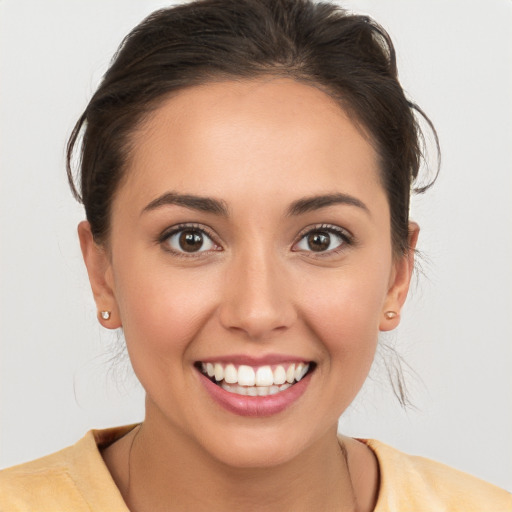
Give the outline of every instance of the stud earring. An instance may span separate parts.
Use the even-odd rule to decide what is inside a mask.
[[[111,316],[111,312],[109,311],[101,311],[100,314],[103,320],[109,320]]]
[[[386,318],[386,319],[390,320],[395,318],[398,314],[397,312],[393,311],[386,311],[384,314]]]

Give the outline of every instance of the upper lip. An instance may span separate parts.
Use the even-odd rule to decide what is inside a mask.
[[[241,354],[230,354],[232,355],[227,355],[212,357],[201,359],[197,362],[206,363],[214,363],[229,364],[253,366],[273,365],[283,363],[307,363],[311,361],[309,359],[293,355],[277,354],[270,354],[258,356],[253,356]]]

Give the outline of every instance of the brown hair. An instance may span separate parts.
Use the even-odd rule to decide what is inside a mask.
[[[283,76],[315,84],[333,96],[368,133],[380,157],[382,182],[390,205],[393,248],[397,254],[407,252],[409,203],[411,187],[418,175],[422,156],[422,134],[414,113],[419,113],[430,126],[439,151],[437,136],[430,121],[416,105],[407,99],[398,80],[395,53],[392,42],[384,29],[369,17],[351,14],[336,5],[308,0],[200,0],[154,12],[142,22],[124,39],[99,87],[73,129],[67,148],[67,172],[73,195],[83,203],[95,240],[100,244],[108,239],[110,207],[130,155],[130,137],[144,116],[159,105],[171,92],[213,80],[251,78],[266,75]],[[79,186],[75,185],[71,162],[76,144],[80,145]],[[422,193],[430,184],[417,189]]]

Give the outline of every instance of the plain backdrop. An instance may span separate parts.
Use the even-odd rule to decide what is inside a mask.
[[[512,103],[512,1],[506,0],[469,1],[465,0],[355,0],[343,4],[356,11],[370,14],[388,29],[396,45],[401,79],[408,94],[424,108],[437,127],[443,150],[442,170],[434,189],[413,201],[412,216],[422,227],[419,246],[424,255],[423,272],[414,283],[401,327],[382,341],[395,346],[405,360],[408,388],[415,407],[404,413],[393,396],[381,356],[377,360],[369,380],[354,403],[341,419],[340,429],[353,436],[378,438],[408,452],[436,459],[509,489],[512,485]],[[77,241],[76,226],[84,214],[68,192],[64,167],[64,145],[71,128],[91,96],[121,38],[148,13],[169,3],[153,0],[0,0],[0,224],[1,228],[0,319],[0,468],[49,453],[76,441],[89,429],[141,421],[143,417],[143,393],[122,356],[114,366],[110,362],[123,345],[114,334],[99,327]]]

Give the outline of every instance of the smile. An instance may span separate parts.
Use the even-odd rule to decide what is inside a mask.
[[[213,382],[230,393],[245,396],[265,396],[274,395],[286,390],[302,380],[305,375],[313,369],[315,363],[288,363],[273,365],[256,366],[228,364],[217,362],[197,363],[198,370]]]

